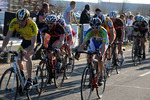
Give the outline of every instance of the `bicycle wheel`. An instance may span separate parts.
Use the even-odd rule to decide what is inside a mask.
[[[104,70],[103,74],[104,74],[103,84],[102,85],[97,87],[96,90],[97,95],[99,99],[101,99],[103,95],[105,90],[106,80],[106,74],[107,74],[105,70]],[[100,75],[98,73],[97,71],[97,73],[100,78]],[[97,79],[97,81],[98,81],[98,80]]]
[[[72,52],[72,62],[73,60],[72,66],[69,66],[68,62],[69,64],[69,57],[67,55],[65,58],[66,69],[65,70],[65,76],[68,80],[70,78],[74,69],[74,63],[75,57],[74,59],[74,54]]]
[[[136,48],[133,54],[133,62],[134,66],[136,66],[138,61],[138,57],[137,52],[138,52],[137,48]]]
[[[120,54],[118,54],[116,61],[117,65],[116,66],[116,73],[119,74],[121,70],[122,66],[122,58]]]
[[[62,83],[63,85],[65,74],[64,76],[65,70],[65,68],[62,69],[62,68],[59,70],[54,69],[54,83],[56,88],[61,87]]]
[[[12,99],[16,99],[18,94],[19,83],[18,82],[18,77],[16,73],[16,77],[13,69],[13,67],[12,67],[8,69],[7,69],[2,76],[0,82],[0,94],[3,94],[5,100],[6,99],[10,99],[8,100]]]
[[[40,63],[40,67],[38,67],[38,71],[41,67],[42,73],[41,71],[42,74],[41,75],[42,81],[41,86],[42,84],[42,88],[41,92],[44,92],[47,86],[48,81],[49,77],[49,74],[48,63],[44,62],[46,61],[41,61]],[[37,72],[37,74],[38,74],[38,73]]]
[[[134,56],[135,48],[135,44],[133,44],[132,49],[132,55],[131,53],[132,57],[132,61],[134,62]]]
[[[36,75],[34,79],[35,81],[32,83],[37,84],[38,84],[36,87],[39,94],[40,95],[43,91],[42,87],[43,89],[43,75],[42,70],[40,66],[36,66]]]
[[[31,98],[39,98],[42,91],[42,86],[43,82],[42,75],[43,77],[42,72],[42,71],[40,66],[35,66],[32,71],[34,71],[32,73],[32,77],[35,77],[31,80],[33,81],[33,85],[32,85],[31,89],[27,90],[26,92],[28,100],[31,100]]]
[[[95,96],[93,97],[92,93],[94,89],[93,83],[92,80],[92,74],[89,69],[88,66],[86,66],[83,72],[81,82],[81,100],[90,100],[92,98],[97,97]]]

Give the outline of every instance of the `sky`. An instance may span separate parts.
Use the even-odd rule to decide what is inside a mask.
[[[98,3],[98,1],[107,2],[119,2],[120,3],[124,1],[124,2],[131,3],[135,3],[146,4],[150,4],[150,0],[74,0],[76,1],[80,2],[78,1],[83,2],[89,2]],[[66,1],[73,1],[71,0],[63,0]]]

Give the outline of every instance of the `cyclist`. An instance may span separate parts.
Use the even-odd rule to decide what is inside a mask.
[[[112,20],[108,17],[106,17],[104,21],[101,22],[104,22],[103,25],[106,30],[107,30],[109,42],[109,45],[111,45],[114,41],[116,37],[116,33]],[[112,46],[109,46],[108,50],[107,48],[108,52],[107,61],[108,61],[106,66],[108,67],[106,68],[110,68],[111,66],[111,62],[112,64],[111,59],[111,53],[112,51],[110,47]]]
[[[118,42],[120,43],[118,47],[118,50],[122,57],[122,65],[124,65],[124,58],[126,57],[124,57],[122,48],[124,36],[125,30],[124,29],[124,25],[123,21],[119,18],[117,18],[117,12],[115,11],[111,11],[109,14],[109,16],[113,23],[114,27],[116,31],[116,37],[115,42],[119,41]]]
[[[78,52],[78,51],[82,51],[83,50],[85,45],[86,45],[86,41],[87,43],[89,39],[90,41],[90,46],[88,47],[88,51],[96,52],[97,49],[101,52],[99,56],[98,54],[98,67],[100,75],[98,83],[100,85],[104,84],[103,83],[103,66],[104,58],[104,54],[108,46],[109,41],[108,38],[107,30],[103,27],[101,26],[102,24],[101,20],[98,18],[93,18],[90,20],[90,24],[91,28],[88,30],[84,40],[80,46],[79,47],[75,55],[75,58],[78,59],[80,55]]]
[[[9,30],[8,30],[6,38],[4,39],[2,47],[1,46],[0,51],[3,51],[7,44],[8,44],[9,40],[12,35],[14,31],[16,31],[22,35],[23,36],[23,40],[20,46],[19,47],[18,51],[20,52],[22,49],[22,53],[25,59],[27,60],[26,65],[27,69],[28,77],[27,83],[25,87],[25,90],[30,88],[32,85],[32,79],[31,81],[32,75],[32,61],[31,57],[33,56],[34,52],[36,52],[38,47],[39,47],[41,41],[38,40],[38,42],[39,42],[36,47],[37,38],[37,34],[38,36],[38,39],[40,39],[39,35],[38,34],[38,28],[37,27],[36,23],[30,19],[29,18],[30,14],[28,10],[26,9],[21,9],[16,12],[16,18],[14,18],[11,22],[9,26]],[[22,60],[19,60],[17,61],[21,71],[22,74],[23,72],[23,67]],[[17,56],[20,57],[20,54]]]
[[[41,30],[41,34],[44,39],[45,33],[46,33],[50,35],[50,39],[48,43],[48,48],[54,50],[56,54],[57,64],[56,63],[57,70],[60,70],[61,66],[62,66],[61,61],[60,55],[60,51],[59,49],[63,46],[65,37],[65,33],[64,29],[61,25],[57,24],[56,25],[56,20],[57,20],[55,15],[47,15],[46,20],[46,26],[44,26]],[[52,55],[50,52],[49,57],[50,61],[53,61],[52,60]],[[48,83],[51,83],[51,76],[52,78],[51,74],[48,81]],[[53,62],[49,62],[51,63]]]
[[[72,65],[72,58],[71,54],[72,52],[70,46],[74,44],[73,43],[75,39],[75,33],[71,27],[71,26],[66,24],[64,19],[62,18],[60,18],[60,20],[59,18],[57,22],[64,27],[65,32],[65,36],[66,40],[65,39],[65,44],[69,57],[69,65]]]
[[[143,59],[145,59],[147,57],[145,56],[145,42],[146,42],[146,37],[147,36],[146,33],[148,32],[148,24],[147,21],[146,22],[143,16],[139,16],[136,18],[136,21],[133,23],[134,29],[135,32],[140,32],[141,36],[142,36],[142,39],[141,39],[141,44],[144,47],[142,49],[143,49]],[[138,40],[138,37],[136,38],[136,41]],[[134,42],[137,43],[137,42]],[[136,44],[135,45],[136,45]]]

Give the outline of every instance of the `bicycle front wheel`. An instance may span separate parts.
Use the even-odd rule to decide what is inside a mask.
[[[54,80],[55,86],[56,88],[61,87],[64,81],[64,77],[65,69],[64,67],[63,69],[59,70],[54,69]]]
[[[120,54],[118,54],[116,61],[117,65],[116,66],[116,73],[119,74],[121,70],[123,61],[122,62],[122,58]]]
[[[41,61],[40,63],[40,67],[38,67],[37,72],[41,69],[43,71],[40,73],[36,73],[39,74],[40,74],[42,79],[42,84],[41,82],[42,87],[41,92],[44,92],[47,86],[47,84],[49,80],[49,75],[50,71],[49,73],[50,68],[47,67],[49,67],[47,62],[45,61]],[[38,76],[39,76],[40,75],[38,75]]]
[[[17,98],[18,92],[18,87],[19,89],[18,82],[18,77],[16,73],[16,77],[13,69],[13,67],[12,67],[8,69],[7,69],[2,76],[0,82],[0,94],[3,94],[4,98],[5,99],[9,99],[10,100],[11,99],[12,100]]]
[[[103,95],[105,90],[106,80],[106,76],[107,74],[105,70],[104,70],[103,74],[104,74],[103,84],[102,85],[97,87],[96,90],[97,95],[99,99],[101,99]],[[99,73],[98,76],[100,77]],[[98,80],[97,79],[97,81],[98,81]]]
[[[65,59],[67,65],[66,66],[65,72],[65,76],[68,80],[70,78],[74,69],[74,62],[75,58],[74,60],[74,54],[72,52],[72,65],[69,65],[69,56],[66,56]]]
[[[89,99],[94,98],[97,96],[93,96],[92,93],[94,89],[93,83],[92,80],[92,73],[91,73],[89,68],[87,67],[89,66],[86,66],[83,72],[81,82],[81,100],[91,100]]]

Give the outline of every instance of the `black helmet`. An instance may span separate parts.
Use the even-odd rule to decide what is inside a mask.
[[[102,23],[102,21],[98,18],[92,18],[90,21],[90,26],[93,28],[99,27]]]

